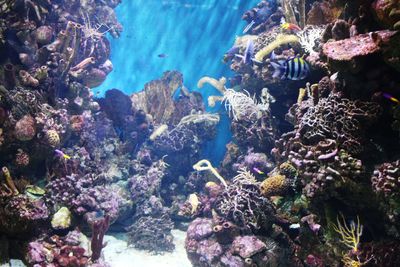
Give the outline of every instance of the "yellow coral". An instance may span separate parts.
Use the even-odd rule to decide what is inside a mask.
[[[2,171],[6,180],[6,183],[9,188],[13,191],[14,195],[18,195],[19,193],[18,189],[16,188],[15,184],[7,167],[4,166],[2,169]]]
[[[164,132],[168,130],[168,125],[164,124],[163,124],[158,127],[158,128],[154,130],[152,134],[150,135],[149,140],[153,141],[158,137],[164,133]]]
[[[192,216],[197,210],[198,210],[200,202],[198,196],[194,193],[189,195],[188,201],[190,204],[192,208],[191,211]]]
[[[363,262],[362,263],[359,259],[355,260],[353,259],[348,255],[347,254],[343,256],[342,261],[344,263],[344,267],[360,267],[366,264],[369,261]]]
[[[298,106],[303,100],[306,95],[306,90],[305,88],[301,88],[300,87],[298,96],[297,101]]]
[[[294,43],[298,43],[299,41],[299,37],[295,35],[293,35],[279,34],[274,41],[269,44],[265,47],[263,48],[255,54],[255,59],[258,61],[263,61],[264,58],[274,50],[280,46],[285,44]]]
[[[345,219],[343,215],[341,215],[342,221],[342,223],[339,219],[339,217],[337,217],[337,225],[332,226],[335,231],[340,234],[342,240],[341,241],[342,243],[351,249],[354,253],[358,252],[358,248],[360,241],[360,236],[362,235],[363,227],[360,223],[358,215],[357,218],[357,223],[353,222],[351,222],[350,226],[347,224]]]
[[[208,160],[204,159],[199,161],[194,165],[193,164],[193,169],[195,169],[197,171],[207,171],[205,170],[211,171],[222,184],[226,187],[227,187],[227,184],[225,180],[212,165]]]
[[[66,229],[70,227],[71,223],[71,213],[67,207],[61,207],[53,216],[51,223],[52,228],[57,229]]]
[[[59,145],[60,143],[60,138],[57,132],[58,131],[52,130],[48,130],[46,133],[46,139],[48,143],[50,146],[55,147]]]
[[[297,170],[292,164],[288,162],[283,162],[279,167],[279,172],[283,175],[289,179],[294,179],[297,175]]]
[[[198,81],[197,86],[198,88],[202,88],[206,82],[207,83],[208,83],[215,88],[221,93],[224,94],[225,90],[226,90],[225,86],[226,82],[226,78],[225,77],[221,77],[218,81],[214,78],[206,76],[204,76]]]
[[[288,184],[285,176],[280,174],[276,174],[266,179],[261,183],[260,187],[262,195],[266,196],[266,197],[270,196],[279,195],[285,192],[288,188]]]

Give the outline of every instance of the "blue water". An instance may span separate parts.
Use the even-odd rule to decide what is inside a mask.
[[[196,84],[199,79],[205,75],[217,78],[222,76],[229,77],[231,73],[228,66],[222,63],[222,56],[232,45],[236,35],[240,35],[246,24],[241,19],[243,12],[257,4],[259,0],[125,0],[117,7],[116,12],[119,20],[125,29],[120,38],[111,40],[111,59],[114,65],[114,71],[110,73],[107,79],[96,91],[103,93],[110,88],[117,88],[128,94],[142,90],[146,82],[161,77],[163,72],[169,70],[177,70],[183,73],[185,86],[191,90],[197,90]],[[230,139],[228,119],[224,116],[220,124],[217,139],[208,145],[204,157],[211,158],[215,164],[222,159],[225,152],[225,145]],[[205,100],[209,95],[218,94],[214,88],[207,86],[201,90]],[[158,54],[163,54],[167,57],[160,58]],[[216,111],[220,108],[217,107],[208,111]]]

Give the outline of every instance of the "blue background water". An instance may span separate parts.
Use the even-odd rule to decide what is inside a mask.
[[[246,23],[240,20],[244,12],[257,4],[259,0],[124,0],[116,9],[117,17],[125,29],[119,39],[111,39],[111,59],[114,65],[114,71],[110,73],[107,79],[96,91],[103,93],[110,88],[116,88],[128,94],[142,90],[146,82],[161,77],[163,72],[167,70],[177,70],[183,73],[185,86],[191,90],[197,90],[196,84],[199,79],[205,75],[217,78],[222,76],[229,77],[231,73],[228,66],[221,62],[223,55],[232,45],[236,35],[240,35]],[[228,119],[223,115],[216,140],[206,146],[204,157],[211,158],[215,164],[222,159],[225,152],[225,145],[230,138]],[[209,85],[201,90],[205,100],[210,95],[217,94],[216,90]],[[162,58],[157,56],[164,53],[168,57]],[[217,107],[208,111],[216,111],[220,108]]]

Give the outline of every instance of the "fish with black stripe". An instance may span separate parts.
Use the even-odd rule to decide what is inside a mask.
[[[279,60],[274,63],[275,55],[272,51],[271,58],[271,64],[274,68],[273,78],[277,78],[295,80],[302,80],[306,78],[310,72],[310,67],[308,63],[301,57],[296,56],[285,60]]]

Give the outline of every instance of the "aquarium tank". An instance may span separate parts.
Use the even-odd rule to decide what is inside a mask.
[[[0,0],[0,267],[362,267],[400,267],[400,0],[27,0]]]

